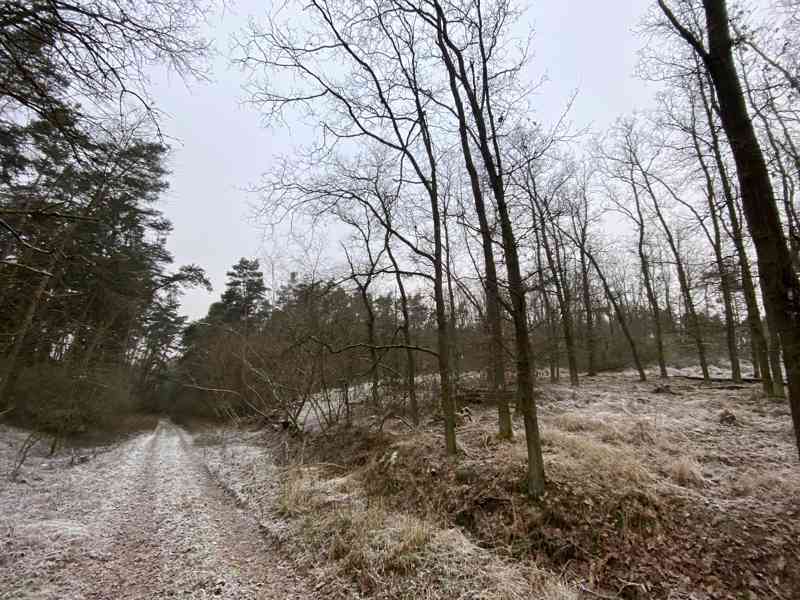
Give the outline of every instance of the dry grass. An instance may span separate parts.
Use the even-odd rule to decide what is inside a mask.
[[[611,483],[616,487],[629,487],[639,489],[650,485],[653,480],[651,473],[637,457],[635,453],[628,449],[615,447],[590,436],[576,434],[545,426],[542,430],[542,440],[549,453],[553,455],[551,461],[562,469],[578,474],[584,475],[589,479]]]
[[[556,576],[537,569],[507,562],[491,552],[478,547],[457,529],[441,528],[422,518],[397,511],[376,498],[367,502],[357,499],[348,503],[330,502],[344,488],[352,493],[356,484],[349,478],[325,479],[321,470],[296,468],[281,490],[278,501],[279,510],[297,523],[297,534],[292,538],[302,551],[299,562],[313,568],[324,581],[329,597],[353,597],[358,594],[379,598],[418,599],[469,598],[491,600],[521,600],[533,597],[551,600],[576,600],[576,593]]]
[[[305,471],[300,469],[289,471],[282,483],[277,497],[276,510],[281,516],[290,517],[298,516],[309,512],[314,506],[315,496],[313,486],[313,481],[307,476]]]
[[[767,472],[750,469],[742,472],[731,483],[731,494],[735,497],[739,498],[755,496],[764,497],[771,496],[800,497],[800,475],[792,468],[773,472]]]
[[[683,457],[670,463],[667,468],[667,473],[672,481],[684,487],[701,488],[705,485],[705,480],[702,473],[702,469],[698,462],[692,457]]]
[[[591,417],[581,413],[575,412],[569,412],[554,416],[550,421],[552,426],[561,430],[571,432],[599,432],[603,433],[613,431],[613,428],[600,419],[595,417]]]
[[[336,509],[321,515],[315,515],[304,522],[305,541],[322,552],[326,557],[336,562],[341,573],[357,580],[367,577],[375,583],[393,575],[408,575],[414,573],[423,561],[432,537],[432,528],[419,519],[404,515],[390,515],[380,506],[372,506],[365,508],[352,508]]]
[[[339,583],[340,597],[451,598],[539,598],[559,600],[576,596],[554,573],[609,591],[619,587],[619,579],[656,581],[652,597],[665,598],[673,590],[686,592],[711,581],[733,581],[741,569],[741,554],[728,550],[745,536],[747,546],[786,554],[780,538],[762,538],[756,529],[744,534],[738,524],[754,515],[775,515],[800,494],[800,477],[792,472],[795,456],[787,431],[788,413],[743,392],[677,380],[670,382],[677,395],[655,394],[652,382],[638,383],[626,375],[609,375],[576,390],[546,389],[540,407],[540,421],[548,484],[547,496],[534,502],[524,496],[526,454],[521,421],[515,421],[515,441],[498,441],[495,409],[474,408],[472,420],[458,428],[459,457],[446,457],[438,423],[413,431],[389,425],[381,439],[331,436],[309,444],[315,459],[345,466],[332,477],[323,470],[285,482],[282,512],[303,525],[300,539],[309,564],[325,564],[323,577]],[[728,407],[738,416],[735,427],[719,422],[720,411]],[[714,556],[713,577],[698,568],[706,554]],[[693,552],[686,563],[684,543],[688,536],[704,554]],[[772,569],[783,590],[791,587],[789,574]],[[337,494],[349,498],[343,508],[330,499]],[[635,577],[626,565],[629,561],[641,570]],[[725,506],[725,512],[708,512],[713,506]]]
[[[627,425],[625,433],[625,441],[633,445],[640,446],[650,446],[656,444],[662,437],[657,428],[655,421],[651,419],[637,419]]]

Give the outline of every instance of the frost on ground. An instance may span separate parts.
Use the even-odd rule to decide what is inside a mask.
[[[572,600],[576,598],[690,599],[797,598],[800,587],[800,475],[787,403],[762,397],[758,385],[705,384],[682,376],[639,383],[631,372],[584,378],[578,390],[562,384],[542,384],[539,390],[540,423],[548,478],[546,498],[532,503],[520,487],[526,464],[521,422],[515,421],[515,442],[497,441],[495,408],[475,406],[458,428],[459,456],[455,462],[444,456],[440,419],[434,418],[416,430],[390,418],[378,433],[374,420],[361,418],[351,427],[297,438],[283,433],[209,430],[193,437],[164,421],[155,431],[93,454],[87,461],[46,457],[47,447],[34,447],[17,480],[0,485],[0,598],[362,598],[452,598]],[[5,477],[26,434],[4,427],[0,431],[0,474]]]
[[[204,460],[215,477],[245,506],[258,515],[263,530],[291,554],[295,560],[316,582],[315,588],[324,598],[439,599],[458,598],[480,600],[576,600],[576,591],[555,574],[499,557],[494,553],[478,546],[458,528],[442,526],[377,502],[367,501],[355,477],[325,477],[325,469],[336,465],[316,465],[282,468],[275,465],[268,447],[259,435],[226,431],[196,436],[196,444],[203,447]],[[277,452],[286,449],[279,444],[270,446]]]
[[[4,482],[0,490],[0,515],[2,542],[0,557],[0,599],[74,599],[225,598],[312,598],[290,566],[267,543],[251,516],[242,510],[214,484],[198,460],[187,434],[164,420],[155,430],[99,454],[84,463],[72,466],[70,458],[46,459],[43,448],[33,448],[17,482]],[[26,434],[4,426],[0,431],[0,468],[5,477]]]
[[[381,434],[364,423],[295,441],[290,437],[268,444],[256,434],[229,434],[227,441],[218,438],[206,451],[206,459],[218,478],[259,515],[271,537],[285,542],[331,597],[447,597],[447,585],[468,597],[728,599],[800,597],[800,474],[787,402],[762,397],[759,385],[703,384],[689,368],[666,380],[638,381],[634,372],[610,373],[583,379],[580,388],[542,382],[539,391],[540,420],[549,491],[543,500],[531,504],[520,488],[526,465],[522,423],[516,420],[513,444],[496,440],[496,408],[471,406],[472,416],[458,426],[459,459],[449,461],[442,450],[441,420],[432,420],[414,432],[400,422],[387,421]],[[269,456],[270,451],[281,465],[287,455],[304,465],[278,469]],[[714,376],[729,375],[721,368]]]

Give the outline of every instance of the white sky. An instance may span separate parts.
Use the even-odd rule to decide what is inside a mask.
[[[288,152],[304,140],[293,139],[291,131],[262,128],[257,110],[244,104],[243,74],[228,61],[231,36],[245,27],[249,18],[266,14],[270,3],[256,0],[238,0],[210,21],[208,35],[214,40],[219,55],[212,63],[211,83],[193,83],[188,88],[177,76],[159,76],[154,79],[152,93],[159,107],[166,115],[162,122],[163,132],[174,139],[173,146],[171,189],[161,207],[175,228],[168,244],[177,264],[196,263],[205,268],[215,288],[212,293],[194,289],[185,295],[183,309],[192,319],[204,316],[210,303],[218,298],[224,286],[226,270],[242,256],[262,256],[264,251],[258,228],[248,219],[254,196],[244,189],[257,182],[261,173],[268,171],[275,157]],[[569,119],[576,125],[603,129],[617,117],[648,105],[653,92],[634,76],[638,51],[646,41],[633,33],[651,2],[647,0],[540,0],[532,4],[528,14],[536,34],[533,43],[533,71],[549,77],[534,103],[540,121],[546,124],[559,116],[572,92],[577,89],[579,94]]]

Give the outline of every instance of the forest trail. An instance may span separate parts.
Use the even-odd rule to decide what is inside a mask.
[[[237,598],[306,598],[311,596],[286,561],[282,560],[260,533],[257,522],[245,512],[213,482],[200,462],[194,457],[191,439],[184,431],[167,421],[161,421],[154,431],[140,435],[84,464],[72,467],[41,465],[29,481],[0,491],[0,513],[4,529],[0,559],[0,599],[62,599]],[[20,485],[28,489],[21,495]]]

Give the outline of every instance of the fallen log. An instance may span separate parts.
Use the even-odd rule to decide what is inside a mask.
[[[733,384],[729,387],[724,389],[746,389],[746,386],[735,383],[732,378],[720,378],[712,377],[707,380],[711,383],[728,383]],[[668,378],[673,379],[681,378],[696,381],[707,381],[701,376],[679,375],[672,375]],[[741,377],[741,384],[750,384],[761,383],[761,378],[755,378]]]

